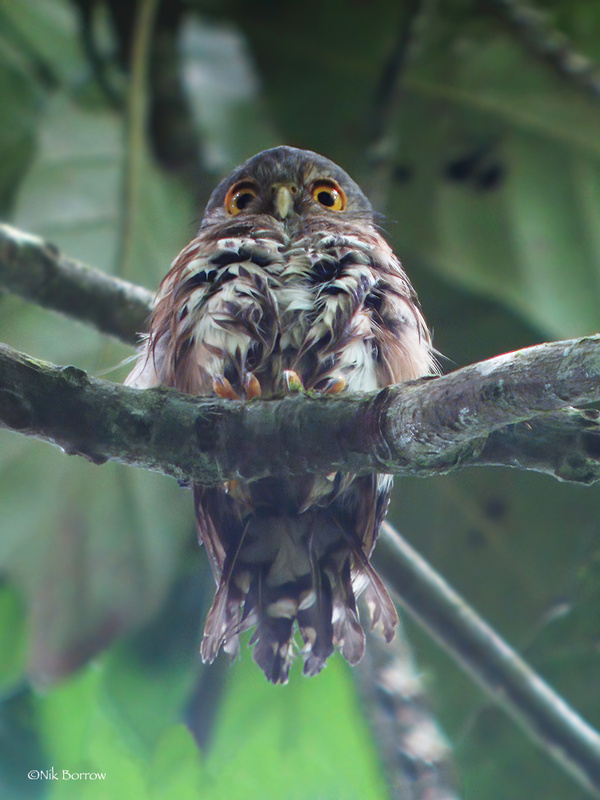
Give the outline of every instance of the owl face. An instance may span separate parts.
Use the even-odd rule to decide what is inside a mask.
[[[313,152],[285,146],[281,146],[259,153],[232,172],[214,191],[207,206],[203,224],[222,223],[235,218],[241,221],[249,216],[267,215],[281,221],[286,225],[292,225],[300,219],[331,217],[372,221],[374,212],[368,200],[355,182],[339,167],[331,161]]]

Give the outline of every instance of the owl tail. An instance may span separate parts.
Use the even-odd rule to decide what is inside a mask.
[[[299,650],[304,659],[304,674],[311,676],[319,673],[336,646],[351,665],[357,663],[364,654],[365,638],[356,607],[356,595],[364,588],[374,627],[378,627],[386,640],[391,639],[397,618],[393,603],[364,553],[353,552],[353,547],[338,538],[331,546],[317,553],[312,533],[291,538],[284,529],[279,535],[280,547],[272,560],[249,563],[249,559],[256,556],[256,541],[238,548],[234,562],[225,564],[212,607],[208,614],[201,650],[203,660],[212,662],[221,647],[233,655],[238,651],[238,634],[255,627],[249,644],[254,645],[253,658],[272,683],[286,683],[294,651],[294,631],[297,624],[303,645]]]

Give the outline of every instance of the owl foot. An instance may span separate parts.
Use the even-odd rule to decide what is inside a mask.
[[[262,391],[260,384],[254,373],[250,372],[246,374],[244,381],[244,390],[246,401],[254,398],[261,397]]]
[[[213,378],[212,387],[215,394],[223,399],[238,400],[249,400],[262,396],[262,390],[259,382],[254,373],[250,372],[245,375],[243,383],[243,393],[237,393],[227,378],[221,376]]]
[[[284,386],[289,393],[296,393],[305,392],[305,388],[302,380],[298,374],[293,370],[283,370],[283,382]]]
[[[212,387],[215,394],[223,399],[235,400],[240,399],[238,395],[233,388],[230,382],[226,377],[214,377],[212,383]]]
[[[331,376],[327,381],[324,386],[321,390],[322,393],[327,394],[336,394],[342,391],[346,386],[346,379],[341,376]]]

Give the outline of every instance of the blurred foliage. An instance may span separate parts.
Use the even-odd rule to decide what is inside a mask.
[[[363,184],[388,218],[383,223],[413,280],[448,368],[547,339],[589,334],[600,329],[600,96],[560,70],[524,39],[492,0],[330,2],[247,3],[231,0],[177,0],[159,5],[148,92],[150,123],[131,186],[131,154],[125,133],[130,105],[129,64],[135,28],[135,3],[116,0],[6,0],[0,6],[0,148],[0,214],[16,225],[52,240],[71,256],[154,288],[177,251],[192,235],[211,187],[228,169],[263,148],[282,142],[316,150],[336,160]],[[138,798],[195,797],[385,798],[387,792],[373,745],[354,693],[351,672],[335,659],[318,679],[304,682],[296,669],[287,688],[267,686],[244,648],[241,664],[202,669],[195,653],[212,586],[194,535],[191,499],[170,480],[111,465],[95,467],[36,442],[3,432],[0,441],[2,531],[0,545],[0,797]],[[475,470],[442,478],[398,482],[390,519],[591,723],[600,724],[598,600],[600,581],[598,492],[508,470]],[[584,795],[495,708],[420,630],[409,628],[437,710],[455,748],[466,800],[577,800]],[[131,353],[81,325],[0,295],[0,333],[9,344],[37,356],[103,373]],[[587,0],[544,0],[540,42],[552,30],[570,38],[573,52],[600,60],[600,6]],[[52,768],[107,773],[106,781],[29,781],[28,770]],[[185,714],[206,744],[202,757],[181,721]],[[109,375],[121,380],[127,367]]]

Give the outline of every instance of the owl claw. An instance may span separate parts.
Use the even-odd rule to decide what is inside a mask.
[[[283,370],[283,380],[284,386],[289,393],[299,393],[305,391],[304,385],[299,375],[293,370]]]
[[[329,378],[325,386],[322,390],[322,393],[329,394],[336,394],[342,391],[346,386],[346,379],[341,376]]]
[[[218,396],[224,399],[237,400],[244,399],[249,400],[262,395],[262,390],[259,382],[254,373],[250,372],[246,374],[243,383],[243,395],[238,394],[226,377],[220,376],[213,378],[212,384],[213,392]]]
[[[212,387],[215,394],[223,399],[237,400],[239,398],[228,379],[224,377],[217,377],[213,378]]]
[[[246,374],[244,381],[245,398],[248,400],[262,396],[262,389],[260,383],[252,371]]]

